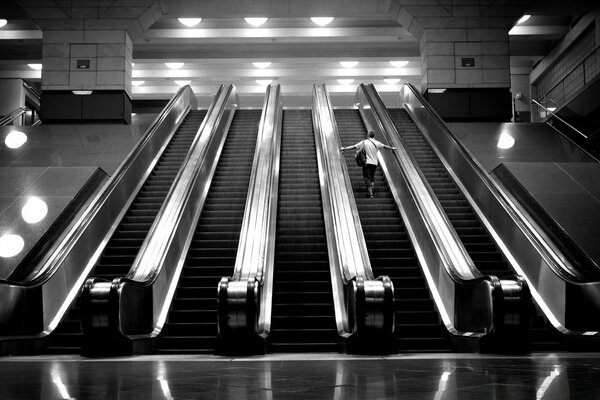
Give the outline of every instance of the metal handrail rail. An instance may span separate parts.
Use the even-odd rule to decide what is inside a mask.
[[[20,117],[28,111],[29,111],[29,107],[19,107],[7,115],[0,119],[0,126],[6,126],[8,125],[15,120]]]
[[[543,108],[546,112],[551,114],[552,115],[564,124],[576,132],[585,139],[589,139],[590,136],[588,136],[570,124],[553,111],[549,109],[536,100],[532,98],[531,102]]]
[[[480,179],[485,183],[488,188],[506,207],[515,219],[519,220],[523,230],[528,233],[528,237],[537,244],[536,246],[548,261],[553,271],[567,281],[581,282],[585,279],[574,271],[567,259],[557,246],[551,245],[541,238],[539,234],[531,225],[527,218],[521,213],[519,209],[512,201],[485,172],[483,168],[472,155],[454,135],[446,125],[441,117],[437,113],[426,101],[416,88],[411,84],[403,85],[421,102],[422,106],[441,130],[446,134],[463,155]]]
[[[0,338],[3,340],[16,339],[40,339],[51,333],[56,327],[78,294],[81,285],[94,265],[94,261],[99,251],[92,247],[91,242],[99,233],[102,237],[114,228],[112,220],[120,211],[114,209],[114,201],[125,209],[128,203],[121,198],[131,190],[131,180],[138,181],[137,159],[153,157],[152,166],[157,160],[169,139],[175,131],[189,109],[196,107],[196,100],[189,86],[180,89],[148,128],[145,133],[101,190],[97,193],[70,228],[49,252],[49,256],[43,259],[40,265],[23,281],[0,280],[1,293],[14,301],[24,298],[31,312],[39,308],[41,321],[31,318],[27,323],[35,328],[24,327],[22,333],[12,321],[17,318],[22,318],[17,308],[13,307],[7,302],[2,302],[10,313],[0,313],[0,323],[10,324],[9,330],[12,334]],[[35,296],[26,296],[33,290],[41,291],[38,302]],[[58,291],[65,290],[64,296]],[[65,270],[62,275],[57,272]]]

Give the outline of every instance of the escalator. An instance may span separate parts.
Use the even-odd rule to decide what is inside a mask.
[[[215,340],[217,336],[217,288],[221,277],[231,275],[234,268],[240,233],[243,218],[259,124],[262,110],[237,110],[231,124],[207,197],[205,204],[194,234],[167,321],[158,340],[157,353],[213,353],[215,349]]]
[[[277,214],[277,227],[275,256],[271,329],[267,345],[268,352],[338,352],[338,337],[334,312],[333,299],[317,162],[316,148],[312,122],[311,110],[283,110],[283,116],[279,184],[279,200]]]
[[[495,275],[502,279],[515,274],[505,257],[480,219],[431,146],[404,109],[388,109],[389,114],[407,150],[411,153],[432,189],[469,255],[480,272],[485,275]],[[536,318],[530,332],[533,350],[548,350],[555,349],[559,344],[558,335],[547,326],[544,319]]]
[[[90,275],[110,281],[115,278],[126,275],[129,271],[140,248],[173,182],[206,114],[206,110],[192,110],[188,114],[168,144],[153,170],[140,190],[109,241]],[[79,307],[75,304],[50,338],[46,351],[50,353],[80,353],[82,336],[80,325]]]
[[[356,165],[352,152],[347,152],[345,156],[372,268],[374,276],[387,275],[393,281],[395,300],[395,332],[399,351],[452,351],[446,328],[442,324],[416,256],[396,204],[384,177],[381,168],[377,168],[374,199],[368,198],[361,168]],[[352,145],[366,138],[366,130],[358,110],[338,109],[335,113],[338,129],[343,146]]]

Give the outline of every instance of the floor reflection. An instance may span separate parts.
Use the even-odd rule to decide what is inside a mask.
[[[104,360],[92,360],[75,357],[61,357],[53,359],[47,357],[11,358],[0,359],[0,371],[3,383],[0,399],[158,399],[171,400],[194,399],[258,399],[262,400],[285,399],[419,399],[435,400],[534,399],[538,400],[571,399],[600,399],[600,354],[538,354],[528,357],[509,357],[451,354],[447,355],[417,355],[377,358],[320,355],[267,357],[240,359],[184,356],[176,357],[140,357]]]

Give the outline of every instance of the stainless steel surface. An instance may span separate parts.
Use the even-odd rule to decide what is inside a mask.
[[[429,107],[415,88],[406,84],[401,94],[403,103],[423,133],[445,159],[451,161],[452,172],[459,180],[472,199],[489,229],[493,232],[498,243],[504,250],[515,271],[526,280],[533,297],[548,319],[557,330],[570,336],[599,336],[600,322],[597,317],[600,311],[600,282],[590,280],[577,271],[556,245],[545,240],[545,234],[536,230],[535,225],[519,208],[510,197],[495,181],[489,178],[485,171],[453,135],[433,109]]]
[[[80,218],[53,251],[42,267],[37,268],[38,274],[23,282],[0,282],[0,352],[19,352],[23,348],[35,348],[41,345],[40,341],[49,335],[56,327],[78,294],[81,286],[95,263],[115,227],[114,221],[118,221],[129,205],[138,189],[152,169],[164,148],[189,109],[196,107],[196,101],[189,87],[180,90],[157,117],[140,141],[102,189],[94,196]]]
[[[220,283],[218,295],[219,301],[219,336],[227,341],[233,335],[245,332],[249,335],[257,334],[263,338],[268,337],[270,332],[274,259],[280,159],[282,105],[279,85],[268,85],[261,117],[244,213],[234,271],[231,278],[223,277]]]
[[[115,279],[112,283],[110,295],[117,299],[118,307],[106,310],[110,313],[107,318],[116,321],[114,328],[131,342],[131,352],[138,353],[152,351],[151,341],[159,334],[165,321],[194,230],[198,219],[232,119],[238,103],[234,85],[221,86],[202,124],[155,220],[128,274],[124,277]],[[84,336],[94,337],[99,333],[89,329],[84,332]],[[145,309],[146,313],[136,313],[131,311]]]
[[[379,102],[373,88],[360,85],[357,91],[355,103],[359,105],[366,126],[385,137],[389,144],[398,150],[392,153],[379,153],[382,168],[406,224],[432,294],[445,325],[453,335],[475,338],[483,337],[494,328],[494,307],[493,294],[495,277],[485,277],[477,270],[424,177],[412,158],[403,145],[383,105]],[[459,292],[467,290],[471,301],[460,301]],[[478,316],[467,320],[459,317],[462,313]]]
[[[366,329],[380,335],[392,334],[393,330],[393,287],[387,277],[375,280],[373,275],[363,232],[346,164],[340,152],[341,143],[331,102],[325,85],[314,85],[313,118],[323,209],[327,238],[337,330],[340,336],[347,337],[353,334],[362,334],[359,330]],[[365,304],[356,304],[357,300]]]

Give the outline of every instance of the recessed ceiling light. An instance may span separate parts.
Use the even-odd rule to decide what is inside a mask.
[[[7,25],[7,20],[5,19],[0,19],[0,28],[5,27],[3,26]]]
[[[6,136],[5,140],[5,144],[8,148],[15,149],[20,147],[24,145],[27,141],[27,136],[24,132],[18,131],[12,131]]]
[[[22,207],[21,212],[22,217],[27,223],[32,224],[39,222],[45,218],[48,212],[48,207],[45,201],[38,197],[30,197],[26,204]]]
[[[178,86],[182,86],[189,85],[191,82],[191,80],[176,80],[174,81]]]
[[[178,18],[179,22],[186,26],[191,27],[193,27],[199,24],[202,20],[202,18]]]
[[[389,61],[389,63],[393,66],[397,68],[399,68],[403,67],[408,64],[408,61]]]
[[[517,22],[517,24],[519,24],[523,23],[528,20],[531,16],[531,15],[526,14],[522,16]]]
[[[72,93],[76,95],[90,95],[94,92],[91,90],[72,90]]]
[[[339,79],[337,80],[340,84],[345,85],[349,85],[353,83],[354,81],[354,79]]]
[[[42,64],[38,63],[32,63],[28,64],[29,67],[34,70],[41,70],[42,68]]]
[[[20,253],[24,247],[24,242],[23,238],[19,235],[5,234],[0,237],[0,257],[7,258],[13,257]]]
[[[269,67],[271,64],[271,62],[253,62],[253,65],[258,68],[261,69],[263,69]]]
[[[343,67],[348,68],[352,68],[356,66],[359,62],[357,61],[340,61],[340,63]]]
[[[249,24],[255,27],[258,27],[262,25],[267,22],[268,18],[264,17],[247,17],[243,19]]]
[[[133,86],[140,86],[144,84],[146,82],[141,80],[136,80],[131,82]]]
[[[400,79],[398,78],[385,78],[384,81],[388,84],[392,85],[396,84],[400,82]]]
[[[168,62],[164,64],[171,69],[177,69],[181,68],[184,64],[185,63],[177,62]]]
[[[325,26],[332,22],[334,19],[334,17],[312,17],[310,18],[312,22],[320,26]]]
[[[268,85],[273,81],[269,79],[260,79],[255,81],[260,85]]]

